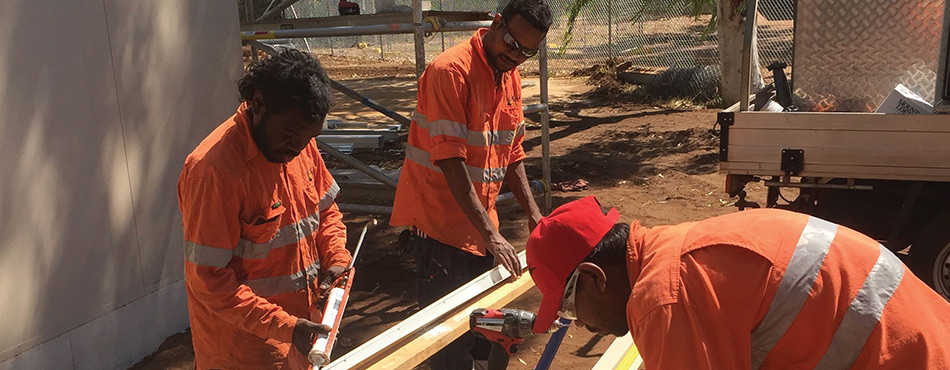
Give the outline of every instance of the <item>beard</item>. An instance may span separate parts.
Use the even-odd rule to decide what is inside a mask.
[[[260,121],[253,124],[251,131],[252,137],[255,144],[269,162],[276,163],[285,163],[289,161],[289,159],[284,159],[285,153],[281,153],[268,147],[266,144],[267,131],[267,127],[270,120],[270,113],[264,113]],[[293,155],[289,158],[292,159]]]

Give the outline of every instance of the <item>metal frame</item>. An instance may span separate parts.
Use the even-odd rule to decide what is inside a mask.
[[[283,6],[289,7],[299,0],[286,0],[266,13],[255,22],[246,22],[242,24],[241,38],[252,46],[252,55],[257,56],[256,49],[277,52],[276,48],[258,41],[266,39],[372,35],[414,33],[416,68],[417,76],[421,76],[426,64],[425,59],[424,38],[426,33],[439,32],[467,31],[490,26],[491,20],[466,20],[472,17],[476,18],[485,16],[489,13],[473,12],[422,12],[421,0],[413,0],[413,23],[388,23],[352,25],[339,26],[343,21],[358,23],[387,20],[393,20],[391,16],[368,15],[354,16],[326,17],[328,19],[340,19],[339,21],[329,22],[314,18],[275,22],[264,22],[279,13],[272,11]],[[552,205],[550,185],[551,180],[548,73],[546,37],[539,47],[539,72],[541,103],[523,107],[525,114],[540,112],[542,128],[542,170],[545,187],[544,193],[543,212],[550,212]],[[407,118],[364,96],[334,81],[332,87],[395,120],[401,124],[406,125]],[[342,160],[382,182],[395,187],[395,181],[353,158],[324,144],[320,149]],[[465,20],[447,21],[442,17],[436,22],[423,22],[423,15],[432,16],[444,15],[454,19],[467,19]],[[259,29],[265,26],[275,27],[278,29]],[[296,28],[297,25],[304,25],[309,28]]]

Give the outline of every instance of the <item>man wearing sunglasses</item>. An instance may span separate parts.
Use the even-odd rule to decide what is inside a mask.
[[[427,66],[418,83],[417,107],[412,117],[405,158],[395,197],[391,225],[410,227],[409,245],[418,266],[417,290],[420,307],[425,307],[491,268],[496,261],[517,276],[522,270],[514,248],[500,233],[495,201],[503,185],[507,184],[525,211],[531,230],[542,217],[531,194],[523,163],[525,155],[522,145],[525,135],[520,76],[516,67],[535,55],[552,23],[551,11],[543,0],[512,0],[501,13],[496,15],[490,28],[478,30],[471,38],[444,52]],[[475,338],[467,334],[430,359],[430,367],[438,370],[473,369],[471,350]]]
[[[894,254],[870,238],[852,230],[805,214],[775,209],[750,210],[677,225],[644,228],[638,222],[618,223],[619,215],[614,208],[605,214],[594,196],[564,204],[542,220],[527,241],[527,262],[533,279],[543,295],[534,329],[538,334],[548,330],[557,316],[568,318],[596,333],[620,336],[630,331],[648,369],[950,369],[950,304],[911,273]]]

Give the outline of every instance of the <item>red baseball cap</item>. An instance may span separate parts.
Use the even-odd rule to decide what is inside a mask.
[[[613,207],[605,215],[598,199],[592,195],[581,199],[567,203],[557,208],[548,216],[543,218],[531,234],[526,245],[527,264],[533,280],[543,296],[536,318],[533,331],[538,334],[547,332],[557,317],[567,281],[576,268],[590,253],[615,224],[619,218],[619,213]]]

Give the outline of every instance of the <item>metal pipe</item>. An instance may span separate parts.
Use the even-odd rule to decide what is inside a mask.
[[[745,21],[745,25],[742,55],[741,75],[740,86],[740,111],[748,111],[749,107],[751,87],[751,71],[753,67],[758,68],[758,66],[752,66],[752,47],[754,35],[756,31],[756,18],[758,2],[755,0],[747,0],[747,13]]]
[[[320,28],[312,28],[277,30],[241,31],[242,40],[272,39],[314,37],[352,36],[362,35],[407,34],[415,32],[413,23],[397,23],[385,25],[343,26]],[[470,31],[490,27],[492,21],[460,21],[458,22],[448,22],[439,28],[439,32]],[[423,33],[434,31],[432,24],[424,23],[419,28]]]
[[[348,212],[369,214],[389,216],[392,212],[392,207],[368,205],[354,204],[337,203],[339,209],[343,212]]]
[[[540,99],[545,108],[541,111],[542,137],[542,177],[545,187],[543,210],[545,214],[550,213],[552,206],[551,191],[550,187],[551,181],[550,140],[550,136],[548,98],[548,84],[547,45],[546,38],[543,39],[539,48]]]
[[[538,180],[530,180],[529,183],[529,187],[533,195],[542,195],[546,188],[543,182]],[[516,199],[512,192],[507,192],[499,195],[496,199],[495,203],[498,204],[510,201]]]
[[[317,138],[316,142],[319,149],[351,166],[356,169],[364,173],[380,182],[393,188],[397,188],[397,182],[384,174],[370,167],[358,160],[336,149]]]
[[[425,53],[425,46],[424,41],[425,33],[423,30],[422,19],[422,0],[413,0],[412,5],[414,39],[415,61],[417,78],[419,78],[424,71],[426,66]]]
[[[529,105],[523,106],[523,114],[529,114],[536,113],[544,111],[546,111],[548,108],[546,104],[531,104],[533,105]]]
[[[354,90],[347,87],[334,80],[330,80],[331,87],[369,107],[391,118],[399,123],[404,127],[408,127],[411,121],[410,119],[394,111],[371,99],[362,95]]]
[[[545,370],[549,369],[566,333],[572,322],[572,320],[561,318],[556,321],[559,328],[550,337],[534,370]]]
[[[274,17],[282,12],[287,8],[299,1],[300,0],[285,0],[281,2],[281,3],[265,12],[263,15],[255,20],[258,21],[268,20]]]

